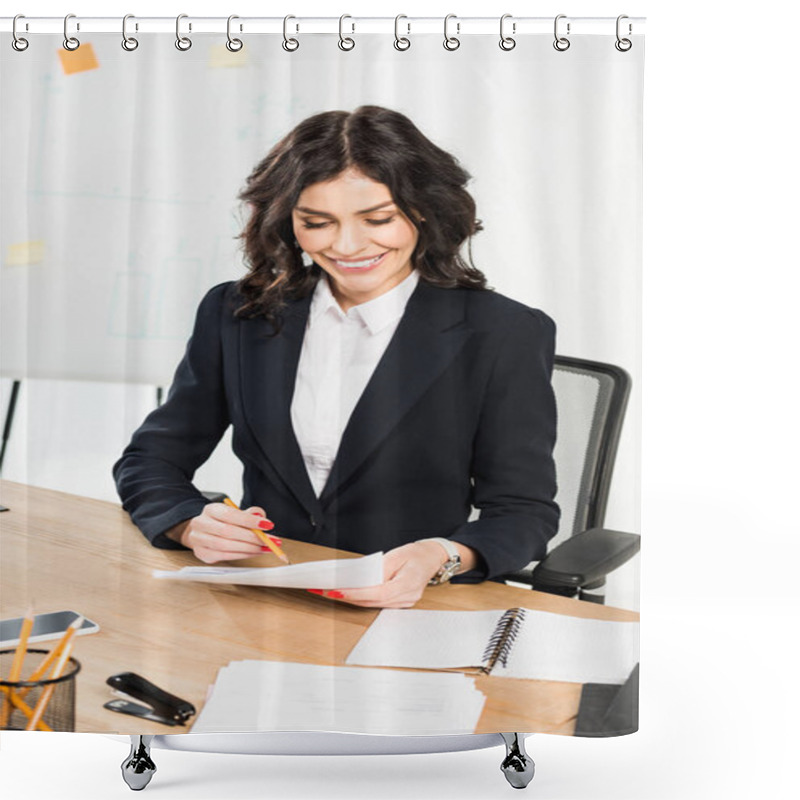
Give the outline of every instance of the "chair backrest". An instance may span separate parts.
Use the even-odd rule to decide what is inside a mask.
[[[556,465],[558,488],[556,499],[561,509],[561,520],[558,534],[549,543],[550,550],[567,538],[590,528],[603,525],[617,448],[630,392],[631,380],[627,372],[618,366],[600,362],[556,355],[552,379],[558,412],[557,439],[554,454]]]

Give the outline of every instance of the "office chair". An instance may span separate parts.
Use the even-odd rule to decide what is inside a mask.
[[[546,558],[496,580],[525,584],[533,589],[603,603],[606,575],[630,559],[639,550],[640,536],[602,528],[617,449],[631,384],[629,374],[615,365],[556,355],[554,366],[553,383],[558,411],[557,442],[554,455],[558,479],[557,501],[561,509],[560,531],[552,541]],[[131,751],[122,764],[122,776],[131,789],[142,790],[149,782],[156,769],[150,754],[151,747],[199,752],[286,755],[327,755],[408,754],[475,750],[505,744],[507,754],[500,767],[511,787],[524,789],[533,778],[535,766],[524,746],[526,733],[468,734],[437,736],[393,736],[319,732],[277,732],[258,733],[130,735]],[[226,495],[218,492],[203,492],[207,498],[220,503]]]
[[[552,380],[558,409],[557,440],[554,455],[557,468],[558,491],[556,499],[561,509],[560,531],[549,543],[547,556],[540,562],[532,562],[522,570],[502,576],[504,581],[528,585],[533,589],[604,604],[604,589],[607,575],[633,557],[640,549],[640,535],[605,529],[603,525],[617,450],[631,385],[630,375],[620,367],[606,363],[556,355]]]

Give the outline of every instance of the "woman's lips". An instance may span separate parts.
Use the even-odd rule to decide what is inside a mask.
[[[380,257],[372,263],[365,266],[354,267],[352,266],[348,266],[344,263],[332,258],[328,259],[333,262],[338,269],[345,272],[367,272],[381,265],[388,251],[380,255]]]

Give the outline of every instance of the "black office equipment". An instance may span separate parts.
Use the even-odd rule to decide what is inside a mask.
[[[183,725],[196,713],[195,707],[189,702],[167,692],[141,676],[132,672],[125,672],[110,676],[105,682],[118,691],[147,704],[149,707],[142,706],[123,699],[116,699],[105,703],[104,707],[110,710],[135,716],[170,726]]]
[[[583,685],[574,735],[600,737],[616,736],[634,732],[638,729],[639,664],[637,664],[624,684],[620,685],[590,683]]]
[[[640,535],[603,528],[614,465],[631,387],[631,378],[625,370],[613,364],[556,355],[553,378],[558,410],[558,437],[555,453],[559,491],[556,498],[561,510],[560,532],[550,543],[548,555],[538,563],[533,562],[523,570],[504,576],[507,580],[528,585],[537,590],[603,603],[606,575],[627,561],[640,550]]]

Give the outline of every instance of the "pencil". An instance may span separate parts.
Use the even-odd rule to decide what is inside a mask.
[[[21,628],[20,636],[10,670],[8,678],[8,681],[12,683],[18,681],[20,676],[27,649],[27,642],[34,623],[33,608],[29,606],[25,614]],[[13,688],[7,687],[8,691],[5,695],[2,711],[0,714],[0,728],[7,727],[9,718],[13,708],[12,702]]]
[[[33,711],[33,715],[29,720],[25,730],[32,731],[36,728],[44,713],[57,684],[50,683],[43,691]],[[71,654],[72,648],[74,643],[70,640],[63,649],[49,678],[54,679],[61,677]]]
[[[83,625],[84,617],[80,614],[68,627],[56,645],[41,662],[31,675],[26,680],[30,682],[35,682],[42,678],[53,663],[59,657],[65,646],[69,643],[76,632]],[[13,704],[25,714],[30,720],[34,712],[23,700],[34,687],[24,687],[16,692],[9,692],[9,697]],[[48,731],[52,730],[45,722],[40,719],[37,724],[37,730]]]
[[[20,697],[18,693],[12,691],[7,687],[0,687],[9,697],[12,703],[29,719],[31,718],[34,712]],[[41,731],[52,732],[52,728],[48,724],[41,720],[39,720],[37,724],[37,729]]]
[[[53,663],[59,656],[64,648],[70,641],[78,629],[82,626],[84,619],[83,615],[79,615],[68,627],[54,649],[46,656],[35,670],[26,680],[30,682],[34,682],[42,678]],[[17,696],[22,699],[30,692],[32,687],[26,687],[17,692]]]
[[[279,558],[287,564],[291,563],[288,558],[279,546],[262,530],[258,528],[251,528],[250,530],[257,535],[262,542]],[[228,506],[238,510],[239,507],[229,498],[225,496],[224,503]]]

